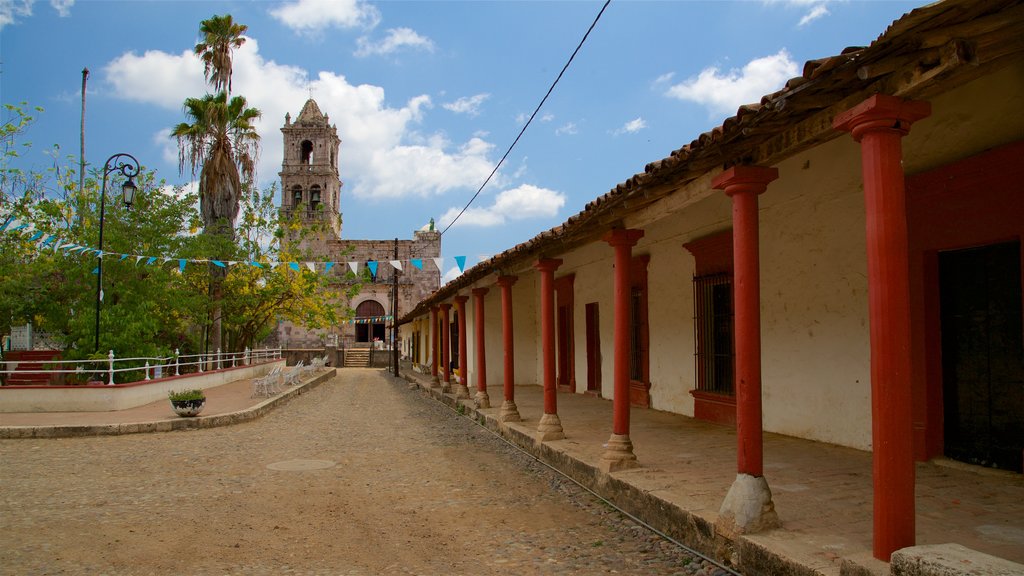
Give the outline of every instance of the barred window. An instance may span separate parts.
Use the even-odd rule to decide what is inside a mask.
[[[697,390],[731,396],[735,394],[734,381],[733,281],[732,273],[720,273],[694,277],[694,310],[695,350],[697,381]]]

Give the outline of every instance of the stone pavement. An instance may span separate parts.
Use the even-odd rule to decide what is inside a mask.
[[[611,431],[611,401],[587,395],[558,394],[558,410],[567,439],[536,444],[532,437],[543,408],[542,387],[532,385],[516,386],[516,400],[523,423],[498,424],[498,408],[475,409],[471,400],[458,400],[431,387],[427,376],[408,372],[406,379],[538,457],[670,536],[710,556],[729,561],[747,574],[886,574],[889,566],[871,558],[872,508],[871,454],[867,452],[773,434],[765,433],[765,472],[782,528],[726,541],[713,530],[718,510],[736,474],[735,429],[655,410],[632,409],[631,436],[640,467],[607,475],[597,471],[597,464]],[[1024,476],[944,461],[916,464],[917,545],[952,543],[1024,564]],[[109,434],[163,430],[182,422],[194,427],[224,425],[255,418],[303,390],[333,376],[333,370],[273,399],[250,398],[251,381],[241,381],[209,390],[206,410],[198,419],[177,418],[165,401],[120,412],[43,414],[0,414],[0,438],[59,435],[76,426],[81,434]],[[500,405],[502,388],[492,386],[488,391],[492,404]]]
[[[730,542],[717,535],[714,526],[719,508],[736,476],[736,429],[661,411],[632,408],[631,437],[640,468],[605,474],[597,470],[598,462],[612,431],[612,402],[590,395],[558,393],[558,412],[567,439],[536,444],[533,438],[543,407],[543,388],[535,385],[516,386],[515,400],[524,422],[499,424],[497,420],[503,395],[501,387],[488,387],[491,409],[475,409],[472,400],[459,400],[430,386],[429,375],[408,372],[405,377],[450,405],[460,404],[470,416],[503,435],[650,524],[707,555],[729,561],[745,573],[778,574],[888,574],[889,565],[872,558],[872,460],[869,452],[769,433],[764,434],[765,474],[782,527],[765,533],[742,536]],[[976,551],[1024,564],[1024,475],[941,460],[916,465],[917,545],[957,543]]]

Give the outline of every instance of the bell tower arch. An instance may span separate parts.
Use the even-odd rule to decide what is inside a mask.
[[[281,218],[297,216],[306,222],[324,221],[336,239],[341,237],[342,219],[340,208],[340,190],[343,184],[339,178],[338,161],[340,142],[336,127],[331,125],[327,116],[322,113],[313,98],[307,100],[297,118],[292,122],[290,114],[286,114],[285,123],[282,129],[284,149],[282,169],[279,175],[281,179]]]

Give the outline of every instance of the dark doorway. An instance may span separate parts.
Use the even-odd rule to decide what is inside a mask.
[[[450,348],[449,353],[449,370],[453,371],[459,367],[459,331],[458,312],[454,312],[452,318],[450,325],[450,333],[449,344]],[[465,376],[460,374],[460,378]]]
[[[1024,321],[1022,315],[1021,260],[1020,241],[941,253],[939,257],[945,454],[951,458],[980,465],[1021,472],[1024,453]]]
[[[378,340],[383,342],[385,337],[385,312],[383,306],[377,302],[370,299],[359,304],[356,309],[355,341],[359,343],[371,343]]]
[[[586,350],[587,366],[587,391],[593,393],[600,394],[601,388],[601,364],[599,310],[597,302],[586,303],[585,311]]]

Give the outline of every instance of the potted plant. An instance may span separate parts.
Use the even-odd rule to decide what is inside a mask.
[[[184,417],[190,417],[195,416],[203,409],[206,400],[205,393],[199,389],[191,389],[193,390],[172,391],[168,394],[172,407],[177,415]]]

